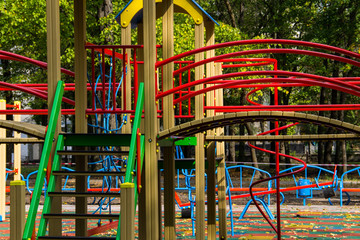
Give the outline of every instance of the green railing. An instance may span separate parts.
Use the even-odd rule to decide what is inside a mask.
[[[37,236],[37,240],[39,236],[44,236],[46,232],[47,224],[48,220],[43,217],[41,217],[38,230]],[[55,154],[52,165],[51,172],[60,170],[60,155],[56,154]],[[43,207],[42,216],[50,212],[51,204],[51,198],[46,196]],[[55,176],[51,174],[49,180],[48,186],[47,188],[47,192],[52,192],[55,190],[56,180],[56,176]],[[64,146],[64,137],[63,135],[59,135],[55,151],[56,152],[59,150],[63,150]]]
[[[135,165],[135,158],[137,151],[137,130],[140,126],[142,115],[143,108],[144,104],[144,83],[140,83],[139,86],[137,103],[133,122],[131,139],[130,144],[130,148],[128,160],[126,168],[125,183],[133,181],[133,172]],[[141,158],[140,162],[141,166],[140,170],[142,168],[143,161],[144,155],[144,146],[145,140],[144,136],[140,136],[141,148],[141,156],[137,156]],[[119,215],[119,219],[118,226],[116,240],[121,240],[121,221]],[[135,211],[136,207],[138,193],[135,189]],[[137,188],[137,180],[138,179],[134,178],[135,188]],[[142,173],[136,173],[141,174]]]
[[[131,182],[132,176],[132,172],[134,168],[135,164],[136,148],[136,143],[137,129],[141,127],[140,126],[142,114],[144,103],[144,85],[145,84],[141,83],[139,84],[138,95],[137,104],[134,117],[132,131],[130,146],[130,150],[126,169],[125,182]]]
[[[44,183],[44,179],[46,175],[46,168],[47,168],[56,128],[58,121],[58,117],[60,113],[62,98],[64,90],[64,81],[59,81],[57,85],[50,117],[47,131],[44,143],[42,154],[40,161],[38,173],[37,175],[31,202],[24,230],[23,236],[22,240],[30,240],[34,229],[36,217]]]

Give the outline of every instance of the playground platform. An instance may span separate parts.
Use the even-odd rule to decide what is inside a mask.
[[[313,205],[302,206],[296,205],[284,205],[282,209],[281,219],[283,228],[282,233],[283,239],[314,239],[318,240],[323,239],[360,239],[360,205],[345,206]],[[235,221],[235,236],[228,236],[228,239],[276,239],[276,235],[260,214],[256,211],[255,207],[251,206],[244,219]],[[191,220],[181,218],[181,212],[177,211],[176,219],[177,229],[176,235],[177,239],[196,239],[192,236],[191,225]],[[9,229],[10,223],[8,217],[4,222],[0,222],[0,239],[10,239],[10,233]],[[64,233],[68,235],[74,235],[73,228],[74,220],[64,220],[64,225],[68,226],[69,231],[64,228]],[[116,236],[116,230],[112,229],[100,235],[109,237]],[[97,226],[97,220],[88,221],[89,228],[93,228]],[[74,210],[74,205],[65,205],[64,209],[70,212]],[[240,216],[242,206],[236,206],[235,216]],[[274,205],[270,207],[275,213]],[[136,240],[137,238],[137,228],[136,231]],[[9,217],[9,212],[6,216]]]

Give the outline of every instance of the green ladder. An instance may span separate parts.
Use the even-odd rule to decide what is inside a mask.
[[[88,219],[100,219],[119,220],[116,237],[96,237],[96,239],[113,239],[120,240],[120,214],[94,214],[83,207],[78,213],[51,213],[51,204],[54,198],[70,197],[77,201],[86,203],[88,198],[97,197],[120,198],[119,192],[99,192],[87,191],[86,179],[90,176],[100,176],[125,177],[125,183],[134,183],[136,190],[137,186],[136,167],[142,169],[142,161],[144,154],[144,146],[145,140],[143,135],[139,134],[139,130],[144,101],[144,86],[140,83],[138,97],[133,126],[131,134],[60,134],[56,143],[56,153],[54,157],[42,214],[37,234],[37,239],[95,239],[87,236],[87,225],[86,223]],[[109,172],[89,171],[83,170],[88,168],[83,163],[86,157],[96,155],[128,155],[126,171],[113,171]],[[48,223],[49,219],[75,219],[75,221],[81,222],[78,233],[74,236],[46,236]],[[34,229],[35,219],[41,193],[42,186],[35,189],[40,191],[34,192],[36,203],[31,202],[31,205],[23,236],[23,240],[31,239]],[[63,178],[69,176],[73,176],[76,180],[75,185],[82,191],[56,191],[56,186],[61,186]],[[61,164],[61,160],[63,156],[74,156],[78,168],[74,171],[62,171],[60,168]],[[125,147],[129,148],[129,152],[119,151],[110,151],[88,150],[96,147],[102,149],[109,146],[118,148]],[[39,184],[34,187],[43,185],[45,173],[37,176],[37,183],[39,177]],[[140,158],[136,161],[137,146],[140,144]],[[43,162],[39,165],[44,168],[49,157],[45,156]],[[135,209],[136,205],[138,192],[135,190]],[[54,138],[50,136],[48,140],[50,142]],[[71,150],[66,150],[68,146],[72,146]]]

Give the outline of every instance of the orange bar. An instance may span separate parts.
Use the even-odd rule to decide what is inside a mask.
[[[176,191],[175,194],[175,199],[180,207],[182,207],[183,204],[182,204],[181,200],[178,195]]]
[[[342,191],[349,192],[360,192],[360,188],[343,188]]]
[[[233,192],[233,191],[238,192],[242,191],[247,192],[249,192],[249,188],[230,188],[230,191]],[[254,188],[251,190],[256,191],[266,191],[270,189],[266,188]]]

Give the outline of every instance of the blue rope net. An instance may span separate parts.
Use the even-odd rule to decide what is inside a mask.
[[[102,59],[100,54],[98,54],[99,69],[99,73],[96,79],[94,88],[95,96],[92,103],[95,109],[104,109],[103,104],[105,105],[105,110],[114,110],[115,106],[116,106],[112,99],[113,85],[113,81],[117,81],[115,77],[112,76],[113,70],[113,60],[110,56],[108,64],[109,70],[103,69]],[[99,114],[95,113],[93,124],[89,123],[88,125],[93,129],[93,132],[98,134],[102,133],[106,134],[113,133],[120,133],[121,129],[128,121],[128,115],[119,116],[118,114],[110,113]],[[126,157],[121,158],[114,155],[100,155],[98,159],[87,164],[97,166],[99,172],[120,172],[123,167],[126,167],[127,159]],[[123,177],[102,176],[101,192],[109,192],[115,189],[119,192],[120,185],[124,181]],[[111,203],[115,198],[102,197],[98,199],[94,197],[92,204],[98,204],[97,208],[93,213],[102,213],[102,211],[108,210],[111,214]],[[102,103],[97,93],[99,83],[102,80],[103,72],[105,77],[106,86],[108,86],[108,91],[104,92],[106,101]],[[115,96],[119,96],[120,87],[122,83],[127,70],[125,69],[118,82],[113,86],[117,86],[115,92]],[[101,148],[99,147],[95,150],[116,151],[115,147],[111,146]],[[91,189],[91,180],[89,175],[88,180],[88,189]],[[101,225],[101,220],[99,220],[97,225]]]

